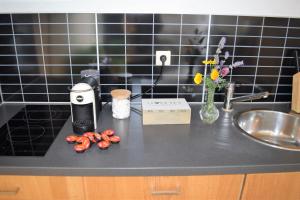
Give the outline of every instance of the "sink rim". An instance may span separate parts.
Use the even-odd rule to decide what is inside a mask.
[[[241,115],[245,113],[252,112],[262,111],[265,112],[277,113],[293,117],[300,118],[300,117],[292,114],[274,110],[266,109],[249,109],[251,110],[241,111],[236,113],[233,117],[233,122],[236,128],[240,130],[243,134],[244,135],[254,141],[264,145],[272,147],[276,149],[286,150],[289,151],[300,152],[300,146],[298,147],[293,148],[279,145],[279,144],[272,143],[265,140],[263,140],[258,137],[253,136],[253,135],[248,133],[243,129],[240,126],[238,122]]]

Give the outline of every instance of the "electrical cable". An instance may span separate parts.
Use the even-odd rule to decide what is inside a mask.
[[[296,49],[295,52],[296,65],[298,72],[300,72],[299,59],[298,55],[298,51]]]
[[[167,59],[168,58],[164,55],[163,54],[160,58],[160,59],[162,63],[159,75],[157,77],[151,88],[150,88],[144,92],[140,94],[138,94],[131,96],[131,98],[129,99],[133,100],[142,96],[145,94],[146,94],[150,91],[155,87],[156,87],[157,84],[163,72],[163,69],[165,65],[165,63]]]

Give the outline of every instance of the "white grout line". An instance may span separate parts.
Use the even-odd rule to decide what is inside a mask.
[[[97,64],[97,69],[99,72],[100,74],[100,69],[99,54],[99,41],[98,36],[99,38],[98,33],[98,19],[97,15],[98,16],[96,12],[95,14],[95,22],[96,38],[96,48]]]
[[[19,62],[17,49],[15,36],[14,33],[15,33],[14,28],[14,24],[12,14],[10,14],[11,25],[13,36],[14,49],[15,51],[16,61],[18,72],[19,80],[20,84],[20,88],[22,95],[22,100],[24,103],[24,100],[25,102],[23,89],[21,76]]]
[[[42,32],[42,30],[40,22],[40,13],[38,13],[39,30],[40,34],[41,46],[42,55],[43,67],[44,71],[45,83],[46,89],[47,101],[49,102],[50,100],[48,87],[47,76],[47,72],[45,64],[45,58],[44,51],[43,42],[43,38],[41,34]]]
[[[210,36],[211,20],[211,13],[209,16],[208,29],[206,50],[205,60],[208,60],[209,52],[210,37],[209,34]],[[207,75],[207,64],[205,64],[204,73],[203,77],[204,76],[203,84],[202,89],[203,87],[202,96],[202,101],[200,102],[204,103],[205,99],[205,78]]]
[[[264,28],[265,18],[264,16],[263,18],[261,32],[261,38],[260,36],[259,46],[257,59],[255,71],[254,79],[253,83],[252,94],[254,93],[256,84],[256,80],[258,68],[259,61],[260,55],[260,51],[261,47],[260,49],[262,42],[262,37]]]
[[[124,46],[125,58],[124,57],[125,65],[125,70],[124,68],[125,72],[125,89],[127,89],[127,80],[128,82],[127,77],[128,73],[127,68],[127,27],[126,22],[127,24],[127,19],[126,19],[127,17],[125,12],[124,17],[124,35],[125,33],[124,38],[124,42],[125,48]]]
[[[2,92],[2,84],[0,84],[0,94],[1,100],[0,105],[4,103],[5,103]]]
[[[281,72],[283,64],[285,51],[285,47],[287,42],[287,38],[289,30],[290,18],[288,18],[288,21],[286,31],[284,44],[282,52],[281,64],[281,68],[280,66],[278,74],[277,84],[275,92],[274,102],[276,102],[276,100],[278,89],[279,84],[281,76]]]
[[[180,54],[181,56],[182,40],[182,28],[183,14],[181,14],[180,17],[180,30],[179,45],[179,50],[178,48],[179,53],[178,62],[177,77],[177,98],[179,98],[180,84],[180,76],[181,62],[181,58]]]
[[[153,86],[154,80],[154,60],[156,57],[155,52],[154,54],[154,50],[155,36],[154,38],[155,34],[155,25],[154,27],[155,20],[155,16],[153,12],[152,17],[152,53],[151,57],[152,55],[151,61],[152,59],[152,67],[151,82],[152,88]],[[153,88],[151,90],[151,98],[153,98]]]
[[[67,36],[68,43],[69,59],[69,64],[71,76],[71,80],[72,86],[74,85],[73,76],[72,63],[71,52],[70,37],[69,32],[70,34],[69,27],[69,19],[68,15],[70,14],[66,13],[67,27],[67,34],[68,38]]]
[[[235,63],[234,62],[235,57],[236,43],[236,38],[238,27],[239,20],[239,16],[237,16],[236,20],[235,33],[234,42],[233,47],[234,45],[232,55],[232,60],[231,64]],[[229,79],[230,83],[232,80],[232,76],[233,70],[230,70],[230,81]]]

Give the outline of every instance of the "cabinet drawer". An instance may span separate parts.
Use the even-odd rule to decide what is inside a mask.
[[[191,200],[195,199],[216,200],[233,200],[238,199],[242,185],[243,175],[225,175],[221,176],[176,176],[168,177],[164,176],[154,177],[84,177],[84,181],[86,196],[86,200],[92,200],[96,199],[109,200],[113,199],[116,200],[169,200],[169,199],[176,200]]]
[[[57,199],[62,200],[66,200],[70,199],[75,200],[80,200],[84,199],[83,185],[82,181],[82,177],[60,177],[38,176],[0,176],[0,200],[41,200],[39,199],[48,200],[55,200]]]

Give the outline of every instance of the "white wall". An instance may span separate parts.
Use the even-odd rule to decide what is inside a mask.
[[[113,13],[117,12],[124,13],[171,13],[194,14],[214,14],[237,15],[262,16],[294,17],[300,17],[300,0],[220,0],[0,0],[0,13],[5,13],[44,12],[94,12]]]

